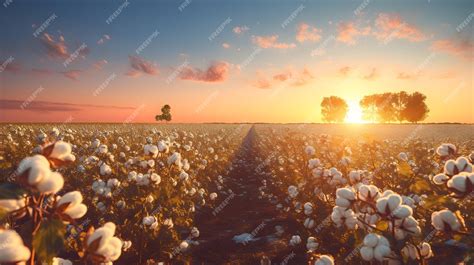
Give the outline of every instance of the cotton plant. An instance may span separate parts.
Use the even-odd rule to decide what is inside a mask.
[[[2,221],[6,220],[2,227],[17,227],[16,222],[21,227],[24,219],[29,219],[32,225],[21,229],[22,237],[15,230],[0,228],[0,263],[26,263],[33,264],[40,261],[58,262],[57,253],[64,244],[64,231],[67,224],[76,224],[87,212],[88,208],[83,202],[83,197],[80,191],[72,191],[61,195],[57,194],[62,190],[65,183],[64,177],[57,170],[75,161],[75,157],[72,153],[71,144],[61,141],[50,143],[44,140],[46,144],[42,148],[42,153],[22,159],[15,172],[15,182],[7,182],[0,186],[1,191],[0,208],[3,214]],[[30,243],[31,249],[24,245],[22,236],[32,239]],[[117,254],[115,260],[121,255]]]

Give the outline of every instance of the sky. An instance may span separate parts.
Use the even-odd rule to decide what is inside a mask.
[[[115,1],[69,0],[45,1],[0,0],[0,122],[152,122],[164,104],[170,104],[174,122],[276,122],[281,123],[322,122],[320,104],[324,97],[335,95],[343,98],[349,103],[351,116],[359,114],[358,103],[363,96],[381,92],[418,91],[428,96],[426,102],[431,111],[425,122],[474,122],[473,47],[474,2],[457,0],[406,0],[394,1],[358,0],[306,1],[272,0],[167,0],[159,1],[119,0]]]

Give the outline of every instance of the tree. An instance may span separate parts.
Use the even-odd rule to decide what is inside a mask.
[[[336,96],[333,96],[329,97],[324,97],[321,103],[321,113],[323,117],[323,120],[329,122],[342,122],[346,116],[348,110],[348,106],[344,99],[341,98]]]
[[[426,98],[426,96],[425,95],[418,92],[415,92],[407,96],[406,102],[404,108],[401,112],[401,116],[406,120],[413,123],[416,123],[425,119],[426,118],[429,111],[429,109],[425,102]]]
[[[402,114],[402,113],[406,106],[408,99],[409,96],[407,92],[403,91],[396,93],[391,93],[391,105],[393,108],[393,114],[394,114],[397,121],[401,123],[401,122],[405,120],[405,118]]]
[[[162,114],[160,115],[156,115],[155,117],[156,121],[171,121],[172,119],[171,111],[171,107],[170,106],[166,104],[161,109]]]

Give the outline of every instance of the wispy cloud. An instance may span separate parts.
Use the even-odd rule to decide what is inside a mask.
[[[296,40],[300,42],[301,43],[307,41],[315,42],[319,41],[321,38],[320,32],[321,34],[322,30],[315,27],[313,27],[305,23],[300,23],[302,24],[299,24],[297,29]]]
[[[260,47],[264,49],[272,48],[279,49],[285,49],[294,48],[297,46],[293,43],[286,43],[278,42],[279,35],[272,35],[270,36],[253,36],[252,41]]]
[[[61,73],[66,77],[73,80],[78,80],[79,77],[82,72],[81,70],[70,70],[66,71],[60,72]]]
[[[370,81],[377,79],[379,76],[378,70],[374,67],[375,68],[372,68],[370,72],[362,77],[365,78],[363,79]]]
[[[474,59],[474,55],[473,53],[474,47],[473,43],[469,40],[456,40],[445,39],[439,40],[433,42],[430,49],[436,52],[444,53],[461,58],[466,59]]]
[[[51,35],[47,33],[44,33],[42,39],[41,37],[41,41],[46,48],[48,55],[54,58],[63,58],[63,59],[68,57],[68,49],[67,47],[63,36],[59,36],[57,40]]]
[[[153,75],[157,75],[159,74],[159,70],[157,64],[146,60],[137,56],[130,55],[129,57],[130,65],[132,69],[125,74],[126,75],[132,77],[138,77],[142,75],[142,74]]]
[[[338,34],[336,39],[340,42],[342,42],[349,45],[353,45],[356,44],[357,40],[356,39],[360,36],[362,36],[369,35],[371,31],[371,27],[370,26],[362,27],[358,26],[355,22],[340,22],[337,28]]]
[[[94,68],[98,69],[99,70],[103,68],[108,62],[107,60],[103,59],[101,60],[100,60],[93,64]]]
[[[233,32],[238,35],[242,34],[249,30],[250,29],[246,26],[237,26],[233,28]]]
[[[222,47],[226,49],[230,48],[230,44],[228,43],[224,43],[223,42]]]
[[[410,24],[402,19],[399,14],[394,14],[380,13],[375,21],[376,30],[373,32],[377,39],[384,41],[392,39],[405,39],[410,41],[417,42],[425,40],[426,38],[425,34],[419,29],[415,26]]]
[[[23,110],[27,111],[48,112],[68,112],[81,111],[88,108],[114,109],[134,109],[133,107],[115,106],[100,105],[86,104],[82,104],[66,103],[58,102],[42,101],[36,100],[29,103],[28,108],[23,108],[21,107],[24,102],[23,100],[0,99],[0,109],[7,110]]]
[[[182,80],[189,80],[194,81],[207,82],[211,83],[224,81],[227,79],[230,67],[230,64],[224,61],[216,61],[211,64],[205,71],[200,69],[187,66],[180,71],[179,78]]]
[[[288,85],[293,86],[302,86],[308,84],[314,77],[310,70],[306,67],[299,71],[295,70],[291,67],[287,67],[289,68],[278,71],[269,77],[261,70],[257,71],[257,80],[252,83],[256,88],[267,89],[272,88],[281,83],[288,82]]]
[[[342,67],[338,70],[339,74],[345,77],[347,76],[351,73],[353,69],[349,66],[345,66],[343,67]]]

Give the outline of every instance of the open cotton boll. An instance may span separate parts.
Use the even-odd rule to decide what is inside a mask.
[[[0,200],[0,208],[8,213],[9,212],[15,211],[21,208],[25,207],[25,199],[17,199],[19,200],[13,199],[4,199]]]
[[[450,179],[447,183],[447,187],[456,192],[459,193],[471,192],[472,191],[472,187],[474,183],[474,173],[462,172]],[[469,186],[471,190],[467,190],[468,188]]]
[[[25,246],[21,237],[16,231],[12,230],[0,230],[0,263],[4,263],[6,264],[11,263],[15,264],[27,261],[30,257],[31,253],[29,249]]]
[[[300,244],[301,242],[302,241],[300,236],[298,235],[293,235],[291,239],[290,240],[289,244],[292,246],[295,246]]]
[[[472,165],[467,158],[463,157],[460,157],[455,160],[448,160],[445,164],[444,169],[444,173],[449,176],[453,176],[458,174],[461,172],[472,172]]]
[[[52,261],[52,265],[73,265],[73,264],[70,260],[64,259],[58,257],[54,257]]]
[[[105,175],[110,175],[112,172],[112,168],[108,165],[106,163],[102,163],[100,166],[100,175],[104,176]]]
[[[314,251],[318,248],[319,244],[316,239],[317,238],[312,237],[308,237],[306,246],[309,251]]]
[[[295,186],[292,185],[288,187],[288,194],[291,198],[295,198],[298,194],[298,188]]]
[[[86,214],[87,210],[87,206],[83,204],[82,203],[83,199],[82,194],[78,191],[74,191],[72,192],[68,192],[57,201],[57,206],[55,207],[62,209],[62,213],[69,216],[72,219],[77,219],[82,217]]]
[[[377,200],[380,195],[380,193],[379,188],[373,185],[360,185],[358,189],[359,195],[359,199],[366,201]]]
[[[305,152],[307,155],[312,156],[314,155],[316,151],[314,147],[309,145],[305,147]]]
[[[72,152],[72,148],[71,144],[68,143],[63,141],[57,141],[51,146],[45,147],[44,151],[45,150],[49,150],[47,149],[52,148],[52,150],[50,154],[45,154],[47,157],[63,161],[67,161],[70,162],[75,161],[75,156],[70,152]]]
[[[452,144],[448,143],[443,143],[445,144],[441,144],[436,150],[436,152],[439,156],[443,157],[447,156],[451,154],[455,154],[456,152],[456,146]]]
[[[197,227],[194,227],[192,228],[190,233],[193,238],[195,238],[199,237],[200,233],[200,232]]]
[[[391,252],[390,246],[388,241],[385,237],[372,233],[366,235],[363,241],[363,246],[360,250],[361,256],[364,260],[369,261],[375,259],[381,262],[392,253]]]
[[[413,212],[412,208],[406,205],[401,205],[392,212],[393,216],[399,219],[403,219],[408,217],[412,215],[413,213]]]
[[[64,184],[64,180],[61,174],[57,172],[51,172],[49,175],[44,177],[36,186],[37,190],[41,193],[46,194],[54,194],[56,193],[63,188]]]
[[[326,255],[322,255],[315,261],[314,265],[334,265],[334,258],[332,256]]]
[[[436,211],[438,212],[433,212],[431,218],[432,225],[434,226],[436,230],[443,231],[459,231],[461,228],[461,224],[457,217],[454,213],[449,210],[445,209],[446,210]]]
[[[434,176],[433,179],[432,178],[434,184],[438,185],[442,185],[446,183],[450,178],[444,174],[438,174]]]
[[[308,167],[311,169],[315,168],[319,166],[320,166],[321,163],[319,159],[310,159],[308,162]]]
[[[99,241],[98,247],[93,254],[100,255],[105,259],[104,262],[112,262],[118,259],[121,254],[122,246],[122,241],[116,237],[114,237],[116,227],[114,223],[109,222],[100,228],[96,230],[87,238],[86,243],[87,247],[90,247],[93,242],[97,240]]]
[[[18,176],[22,176],[26,172],[28,172],[27,179],[29,185],[35,185],[39,182],[46,176],[47,176],[51,173],[49,161],[44,156],[40,155],[35,155],[35,156],[24,158],[20,163],[16,171]]]
[[[312,229],[315,225],[315,221],[314,220],[310,218],[306,218],[304,222],[304,226],[308,229]]]
[[[210,200],[215,200],[217,197],[218,196],[217,193],[214,192],[209,195]]]

